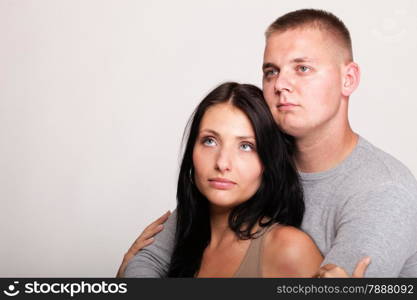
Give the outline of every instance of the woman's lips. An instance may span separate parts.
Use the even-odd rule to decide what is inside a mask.
[[[236,184],[236,183],[230,180],[222,178],[213,178],[208,180],[211,187],[212,187],[216,189],[227,190],[233,188]]]

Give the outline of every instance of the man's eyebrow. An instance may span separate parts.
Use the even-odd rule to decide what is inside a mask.
[[[298,57],[300,58],[295,58],[290,61],[294,63],[298,63],[311,62],[312,60],[312,59],[307,57]]]
[[[272,63],[264,63],[262,66],[262,70],[264,70],[268,68],[280,69],[278,67],[278,66]]]
[[[308,57],[298,57],[293,59],[289,62],[294,63],[298,63],[313,62],[314,60]],[[279,68],[276,64],[268,62],[262,65],[262,70],[269,68],[279,69]]]

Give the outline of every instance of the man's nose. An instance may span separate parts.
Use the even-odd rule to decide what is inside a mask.
[[[290,92],[292,92],[293,88],[292,87],[292,80],[287,72],[283,71],[281,71],[276,78],[275,85],[274,84],[275,93]]]

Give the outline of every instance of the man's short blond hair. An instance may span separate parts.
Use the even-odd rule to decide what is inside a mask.
[[[311,9],[302,9],[300,10],[292,11],[276,19],[267,29],[265,33],[266,39],[272,34],[278,32],[283,32],[289,30],[303,28],[312,28],[326,31],[332,35],[342,47],[346,49],[349,56],[349,60],[353,60],[352,42],[349,31],[343,22],[337,17],[331,13],[323,10]]]

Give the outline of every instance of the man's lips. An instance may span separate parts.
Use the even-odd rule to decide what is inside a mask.
[[[278,104],[277,106],[278,110],[282,111],[286,111],[291,110],[298,106],[299,105],[297,105],[290,103],[286,103],[284,104]]]
[[[233,188],[236,184],[236,183],[230,180],[223,178],[211,178],[208,180],[210,185],[211,186],[216,189],[226,190],[229,189]]]

